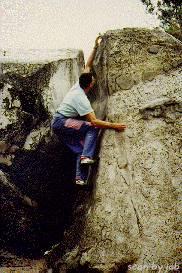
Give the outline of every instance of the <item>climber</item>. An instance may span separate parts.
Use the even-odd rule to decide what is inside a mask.
[[[122,131],[127,127],[123,124],[119,123],[113,123],[104,121],[97,119],[93,109],[86,95],[93,86],[95,82],[91,70],[96,53],[98,47],[99,47],[102,40],[100,36],[98,36],[95,41],[95,45],[89,57],[84,70],[80,77],[78,82],[74,85],[66,95],[55,113],[51,124],[54,133],[58,135],[62,140],[73,152],[77,154],[76,173],[76,177],[75,181],[77,185],[85,185],[86,183],[88,173],[83,166],[94,163],[94,156],[96,145],[97,137],[99,132],[99,128],[103,128],[114,129],[117,131]]]

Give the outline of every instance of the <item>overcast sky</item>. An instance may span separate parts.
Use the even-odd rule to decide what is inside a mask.
[[[148,27],[150,28],[158,25],[158,21],[152,16],[147,14],[140,0],[0,0],[0,48],[4,49],[11,48],[68,48],[80,48],[84,50],[86,57],[92,46],[97,35],[111,29],[120,29],[124,27]]]

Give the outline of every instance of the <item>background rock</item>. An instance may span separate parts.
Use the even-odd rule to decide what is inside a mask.
[[[53,113],[65,94],[78,78],[84,63],[82,52],[77,50],[61,50],[59,51],[28,51],[6,52],[6,55],[0,57],[0,83],[0,167],[1,173],[0,177],[2,198],[0,203],[1,207],[1,246],[4,248],[9,248],[17,253],[22,254],[36,255],[42,249],[46,248],[58,240],[60,240],[65,227],[70,221],[72,206],[75,194],[75,189],[72,184],[74,169],[74,157],[52,134],[50,128],[50,123]],[[69,164],[71,171],[66,168]]]

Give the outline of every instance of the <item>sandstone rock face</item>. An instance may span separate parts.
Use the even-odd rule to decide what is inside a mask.
[[[37,246],[42,241],[43,245],[51,229],[56,235],[54,221],[58,212],[58,220],[56,225],[64,227],[65,210],[64,207],[65,202],[62,198],[66,193],[64,191],[68,192],[73,199],[74,191],[69,192],[68,190],[72,182],[72,175],[70,171],[63,171],[65,164],[72,164],[69,166],[74,166],[73,158],[68,151],[64,148],[51,133],[50,126],[52,115],[65,94],[78,78],[84,63],[82,52],[77,50],[39,51],[5,52],[0,58],[0,178],[2,199],[0,203],[2,214],[1,247],[9,243],[23,252]],[[66,217],[69,218],[69,210],[67,205],[66,210],[68,209]]]
[[[54,268],[61,273],[92,273],[153,272],[152,265],[162,267],[161,272],[170,272],[169,266],[179,262],[179,242],[180,228],[179,224],[181,209],[179,205],[180,195],[180,123],[182,78],[181,80],[182,44],[160,30],[134,29],[123,30],[109,31],[103,35],[103,41],[95,59],[94,71],[97,76],[98,92],[91,92],[90,98],[98,117],[104,118],[106,101],[109,94],[106,120],[126,123],[128,127],[124,133],[119,133],[112,130],[105,131],[100,146],[100,161],[93,169],[93,182],[94,186],[92,191],[75,190],[72,183],[72,171],[74,171],[74,159],[71,154],[50,132],[50,122],[52,114],[66,92],[77,79],[83,65],[83,54],[77,51],[41,51],[17,52],[12,55],[7,52],[3,52],[0,62],[0,178],[2,192],[1,207],[2,215],[1,246],[13,245],[25,254],[25,250],[41,245],[45,248],[61,240],[61,244],[54,248],[46,264],[44,259],[32,266],[38,268],[36,272],[50,272]],[[31,272],[31,260],[28,263],[27,272]],[[9,270],[5,261],[2,270]],[[21,261],[14,265],[21,269]],[[26,260],[25,265],[21,272],[25,272]]]
[[[0,174],[1,198],[0,205],[2,213],[0,242],[3,250],[0,254],[1,258],[6,261],[0,271],[12,270],[13,266],[24,272],[32,271],[23,264],[19,258],[15,261],[15,256],[9,264],[9,259],[4,250],[8,247],[9,251],[16,250],[19,254],[35,256],[39,253],[44,251],[61,238],[67,225],[69,225],[72,220],[73,205],[77,197],[77,190],[75,190],[73,179],[75,175],[75,163],[73,154],[51,133],[50,124],[53,114],[66,93],[78,79],[84,65],[83,53],[78,50],[59,50],[55,51],[37,50],[23,51],[4,52],[0,52]],[[89,95],[93,107],[101,119],[105,114],[105,108],[107,100],[107,96],[102,88],[99,89],[102,91],[95,93],[94,88]],[[34,266],[34,261],[30,262],[29,267]],[[35,272],[43,272],[36,268]],[[5,267],[8,262],[10,267]]]
[[[104,273],[123,272],[138,272],[138,267],[140,272],[153,272],[152,265],[163,266],[163,271],[170,272],[168,266],[179,262],[180,256],[179,251],[180,217],[181,209],[179,205],[180,195],[180,125],[181,103],[182,77],[180,65],[182,61],[182,44],[160,30],[134,29],[125,29],[106,32],[103,37],[103,42],[96,58],[95,68],[100,87],[109,93],[107,112],[107,120],[115,122],[121,122],[127,124],[127,130],[123,133],[119,133],[112,130],[105,131],[101,145],[99,165],[95,177],[95,186],[91,195],[87,197],[87,206],[81,202],[75,214],[75,224],[65,236],[65,243],[64,254],[58,264],[61,273],[71,268],[75,272],[100,272]],[[82,215],[83,221],[79,222]]]
[[[55,110],[70,87],[76,82],[83,66],[83,56],[81,52],[68,50],[58,51],[31,51],[18,53],[19,52],[7,52],[5,56],[0,56],[0,64],[1,70],[0,78],[1,82],[0,86],[1,90],[0,97],[1,112],[0,119],[0,126],[1,132],[12,126],[14,130],[22,123],[28,122],[24,127],[30,131],[42,122],[55,112]],[[22,125],[20,131],[25,129]],[[14,136],[16,142],[18,137]]]

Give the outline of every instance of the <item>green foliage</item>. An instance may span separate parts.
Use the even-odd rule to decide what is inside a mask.
[[[141,0],[143,4],[145,4],[149,13],[153,13],[155,9],[155,7],[152,2],[151,0]]]
[[[174,36],[179,39],[182,40],[182,0],[157,0],[156,6],[152,0],[141,0],[142,2],[146,7],[148,12],[154,14],[156,14],[160,20],[161,24],[161,25],[166,31]]]

